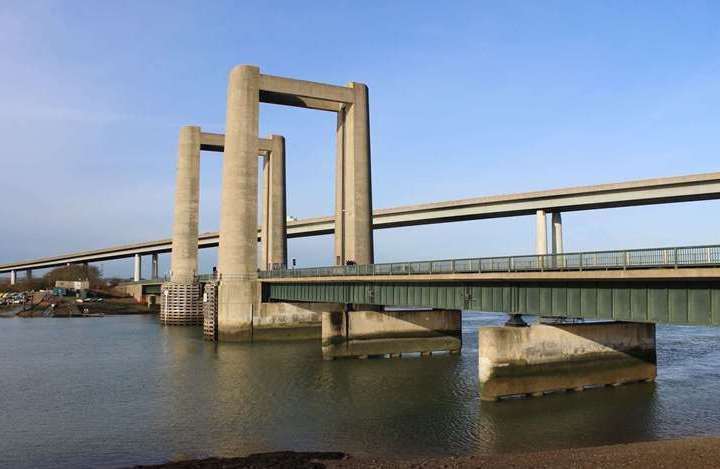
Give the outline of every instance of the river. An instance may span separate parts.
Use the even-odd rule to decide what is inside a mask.
[[[379,455],[393,457],[522,451],[607,444],[701,435],[720,435],[720,328],[658,326],[658,382],[495,403],[479,402],[477,386],[477,327],[502,323],[502,316],[464,313],[462,354],[418,358],[321,361],[319,341],[218,345],[204,341],[199,328],[161,327],[153,316],[58,319],[0,319],[0,466],[16,468],[113,467],[211,455],[228,456],[285,449],[343,451],[358,455]]]

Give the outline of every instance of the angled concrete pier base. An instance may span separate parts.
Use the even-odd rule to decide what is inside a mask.
[[[343,306],[335,303],[304,303],[272,302],[270,303],[261,303],[258,309],[258,313],[253,317],[253,341],[272,341],[295,340],[320,339],[322,316],[324,312],[341,311]]]
[[[589,386],[612,385],[654,380],[656,376],[655,324],[611,322],[605,323],[565,324],[557,325],[535,325],[528,327],[487,327],[479,329],[479,381],[482,400],[495,400],[502,397],[522,395],[539,396],[547,392],[570,390],[580,391]]]
[[[403,353],[419,352],[427,355],[434,351],[456,351],[461,349],[461,312],[457,310],[412,310],[408,311],[342,311],[322,313],[322,348],[323,358],[328,359],[344,357],[388,356],[395,357]]]

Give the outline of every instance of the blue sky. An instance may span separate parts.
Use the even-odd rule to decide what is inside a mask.
[[[537,1],[481,2],[384,2],[20,1],[4,0],[0,5],[0,171],[5,204],[0,204],[0,263],[170,236],[177,134],[181,125],[198,124],[210,131],[223,132],[228,71],[237,63],[258,64],[265,73],[339,84],[358,80],[370,86],[374,204],[376,208],[431,201],[720,170],[720,2]],[[564,216],[566,251],[718,242],[720,201],[571,213]],[[334,117],[327,113],[262,105],[260,134],[277,133],[287,136],[288,213],[296,217],[329,215],[333,210]],[[376,261],[528,253],[534,245],[532,216],[376,231]],[[219,217],[220,155],[206,154],[202,162],[201,231],[216,231]],[[329,264],[332,260],[331,237],[291,240],[289,249],[300,265]],[[127,276],[132,272],[128,261],[104,263],[105,274]],[[204,271],[214,264],[215,249],[200,254]]]

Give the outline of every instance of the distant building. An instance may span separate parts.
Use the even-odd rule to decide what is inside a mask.
[[[77,281],[65,281],[59,280],[55,282],[55,288],[63,288],[69,290],[74,290],[76,291],[89,289],[89,280]]]

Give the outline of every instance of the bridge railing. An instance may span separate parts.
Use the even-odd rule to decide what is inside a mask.
[[[612,251],[580,252],[557,254],[453,259],[405,262],[319,267],[263,271],[259,272],[260,278],[352,276],[383,275],[412,275],[459,274],[493,272],[571,271],[655,268],[679,268],[720,266],[720,245],[655,248]]]

